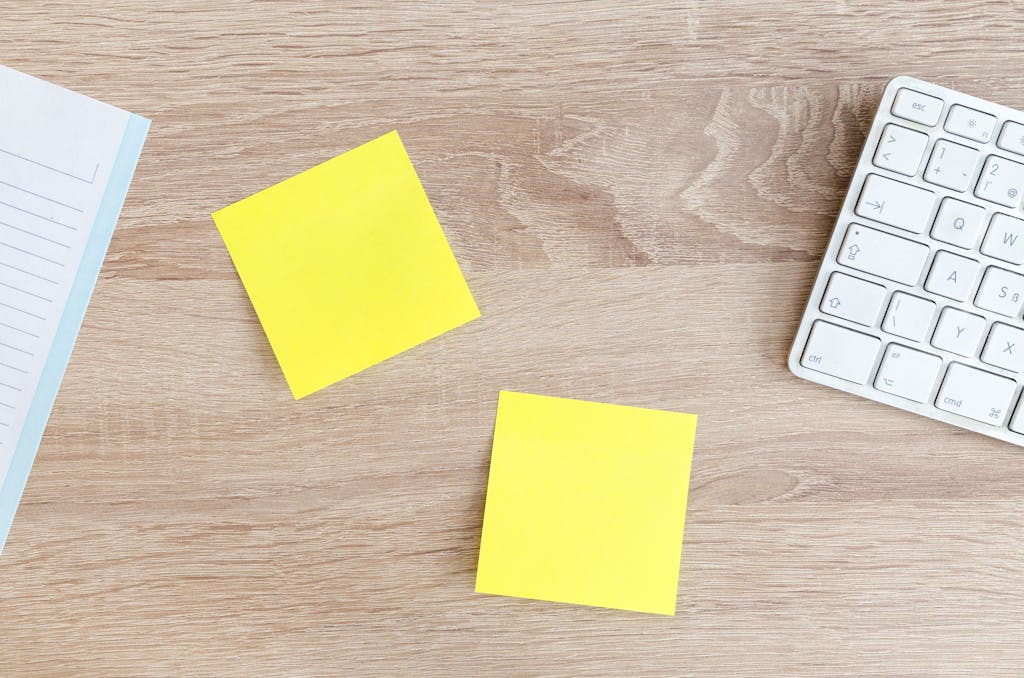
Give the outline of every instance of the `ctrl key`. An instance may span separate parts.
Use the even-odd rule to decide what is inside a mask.
[[[880,343],[878,338],[822,321],[816,321],[812,327],[800,362],[803,367],[859,384],[866,384],[874,366]]]

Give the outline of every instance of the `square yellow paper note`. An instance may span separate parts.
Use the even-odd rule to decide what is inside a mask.
[[[476,584],[477,592],[674,615],[693,445],[697,419],[694,415],[508,392],[499,395]]]
[[[479,312],[397,132],[392,132],[214,213],[213,217],[296,400],[478,317]]]

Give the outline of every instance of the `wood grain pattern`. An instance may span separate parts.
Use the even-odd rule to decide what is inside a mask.
[[[422,675],[1021,676],[1024,665],[1024,458],[1016,448],[795,379],[784,359],[884,81],[903,72],[1024,109],[1019,43],[1024,17],[1017,2],[820,3],[678,2],[354,2],[263,0],[10,0],[1,10],[0,61],[152,118],[151,132],[0,566],[0,673],[50,675]],[[307,399],[293,402],[210,218],[210,212],[393,128],[399,128],[483,312],[482,319]],[[473,584],[496,395],[503,388],[699,413],[700,417],[676,618],[669,618],[476,595]]]

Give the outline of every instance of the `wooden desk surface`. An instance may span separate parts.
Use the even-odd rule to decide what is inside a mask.
[[[731,2],[432,3],[12,0],[3,7],[0,62],[152,118],[152,129],[0,565],[0,673],[123,675],[576,675],[869,676],[1022,675],[1024,647],[1024,454],[1005,444],[798,380],[786,370],[785,357],[881,88],[893,74],[907,73],[1024,109],[1020,6],[1014,2],[822,3],[818,6]],[[481,319],[296,404],[291,397],[209,215],[212,211],[394,128],[399,128],[484,314]],[[474,576],[497,391],[504,388],[700,414],[676,618],[475,595]]]

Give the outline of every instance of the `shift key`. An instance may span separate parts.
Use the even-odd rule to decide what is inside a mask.
[[[852,222],[849,227],[837,260],[839,264],[906,285],[917,285],[930,250],[926,245]]]
[[[854,211],[859,216],[915,233],[922,233],[930,223],[936,195],[931,191],[875,174],[868,174]]]

